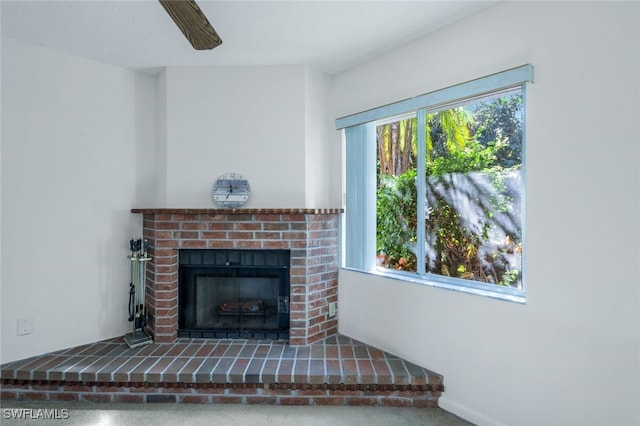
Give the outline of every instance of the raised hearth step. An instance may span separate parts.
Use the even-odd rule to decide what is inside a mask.
[[[107,340],[1,365],[2,400],[42,399],[47,400],[158,402],[211,402],[289,404],[437,406],[437,400],[444,389],[442,376],[385,352],[340,335],[306,346],[290,346],[284,342],[222,339],[179,339],[174,343],[161,343],[130,349],[119,338]]]

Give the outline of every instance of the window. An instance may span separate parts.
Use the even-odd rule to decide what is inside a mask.
[[[525,66],[337,120],[338,128],[344,128],[346,145],[345,267],[373,273],[522,302],[525,296],[523,255],[525,83],[532,80],[532,66]]]

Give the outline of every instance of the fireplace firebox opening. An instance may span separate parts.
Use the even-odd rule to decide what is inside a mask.
[[[241,250],[219,249],[184,249],[179,251],[179,271],[178,336],[193,338],[231,338],[285,340],[289,340],[290,250]]]

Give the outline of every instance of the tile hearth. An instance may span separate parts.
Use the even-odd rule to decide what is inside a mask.
[[[442,376],[385,352],[341,335],[335,335],[308,346],[290,346],[284,342],[231,339],[179,339],[172,343],[156,343],[130,350],[119,337],[1,365],[2,388],[1,400],[57,400],[103,402],[154,402],[307,405],[356,405],[381,406],[435,407],[444,388]]]

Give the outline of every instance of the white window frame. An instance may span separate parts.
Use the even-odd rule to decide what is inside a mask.
[[[380,121],[412,113],[417,114],[418,124],[418,140],[424,140],[425,113],[452,107],[457,104],[500,91],[521,87],[523,96],[522,167],[523,174],[522,187],[522,235],[523,247],[525,240],[525,163],[526,83],[533,82],[533,65],[527,64],[522,66],[363,112],[336,119],[336,129],[343,130],[345,165],[345,213],[343,231],[343,268],[378,275],[409,282],[428,285],[520,303],[526,303],[525,270],[525,251],[522,258],[522,287],[518,289],[513,288],[427,273],[402,272],[376,267],[375,261],[376,233],[376,156],[375,127]],[[418,179],[418,203],[425,198],[425,184]],[[424,162],[418,161],[417,176],[426,175]],[[418,241],[424,241],[424,227],[417,226]],[[425,223],[425,212],[418,209],[418,223]],[[425,158],[423,144],[419,144],[418,158]]]

